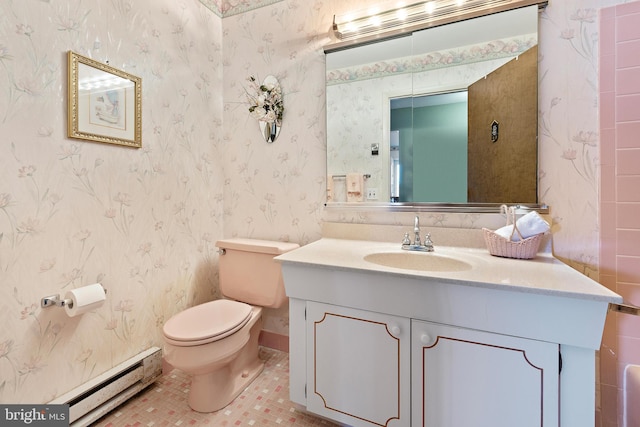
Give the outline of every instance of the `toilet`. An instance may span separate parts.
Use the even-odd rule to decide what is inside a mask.
[[[276,256],[297,248],[299,244],[262,240],[236,238],[217,241],[216,246],[220,248],[219,267],[219,277],[220,289],[225,298],[201,304],[187,309],[171,317],[163,327],[165,362],[191,376],[191,385],[187,402],[193,410],[200,412],[212,412],[222,409],[238,396],[262,371],[264,364],[258,357],[258,340],[262,325],[262,308],[278,308],[286,302],[286,298],[280,264],[272,259]]]

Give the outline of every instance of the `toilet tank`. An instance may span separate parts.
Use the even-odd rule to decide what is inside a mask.
[[[273,260],[274,257],[297,248],[298,244],[285,242],[238,238],[218,240],[215,245],[225,252],[219,256],[219,274],[220,290],[225,297],[253,305],[270,308],[278,308],[285,302],[286,298],[280,263]]]

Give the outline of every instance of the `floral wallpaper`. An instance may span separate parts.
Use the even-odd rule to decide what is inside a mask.
[[[511,58],[526,51],[537,43],[537,34],[527,36],[506,38],[479,44],[407,57],[391,59],[383,61],[340,68],[331,70],[327,69],[326,76],[326,82],[327,86],[362,80],[389,76],[406,73],[412,73],[431,70],[465,65],[477,62],[501,58]]]
[[[326,181],[326,148],[325,65],[322,47],[328,43],[332,16],[379,1],[299,0],[264,1],[252,0],[192,0],[28,1],[6,0],[0,3],[0,304],[0,402],[46,402],[152,345],[161,346],[161,326],[170,315],[188,306],[218,297],[215,240],[235,236],[288,240],[305,244],[320,238],[323,221],[409,224],[414,214],[325,209]],[[597,279],[599,145],[597,76],[598,10],[621,0],[566,0],[552,2],[540,16],[539,54],[540,164],[540,199],[552,208],[555,254],[578,270]],[[66,138],[66,52],[70,49],[143,78],[143,146],[140,150]],[[249,115],[244,93],[249,75],[261,79],[273,74],[283,87],[285,109],[281,133],[274,144],[265,144],[256,121]],[[70,319],[58,308],[40,309],[40,298],[99,281],[108,289],[106,304],[92,313]],[[424,213],[423,226],[475,227],[488,221],[486,215]],[[266,313],[266,328],[286,335],[288,328],[287,309]]]
[[[254,9],[266,6],[284,0],[208,0],[200,0],[201,3],[207,7],[219,17],[225,17],[245,12]]]
[[[599,219],[597,209],[599,177],[598,95],[597,91],[598,71],[598,28],[597,23],[598,9],[617,2],[601,0],[558,2],[541,14],[539,49],[539,198],[552,207],[555,254],[578,270],[597,280]]]
[[[161,346],[161,326],[167,318],[185,307],[217,297],[215,240],[223,236],[223,179],[221,161],[222,102],[220,96],[222,84],[221,20],[197,1],[148,0],[144,1],[8,1],[0,2],[0,236],[0,398],[1,403],[45,403],[151,346]],[[66,138],[66,60],[69,49],[142,78],[142,103],[143,147],[138,149]],[[100,281],[107,290],[107,303],[93,312],[70,319],[62,308],[40,308],[41,298]]]

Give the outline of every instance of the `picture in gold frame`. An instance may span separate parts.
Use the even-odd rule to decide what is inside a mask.
[[[141,78],[73,52],[68,51],[68,120],[67,137],[97,142],[115,144],[138,148],[142,146],[141,105],[142,91]]]

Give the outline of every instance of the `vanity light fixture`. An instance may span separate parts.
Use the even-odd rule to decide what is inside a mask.
[[[536,4],[541,8],[547,5],[547,0],[430,0],[417,2],[397,0],[393,0],[385,5],[340,15],[334,15],[333,30],[336,36],[342,41],[346,41],[364,38],[387,38],[418,30],[504,11],[528,6]]]

